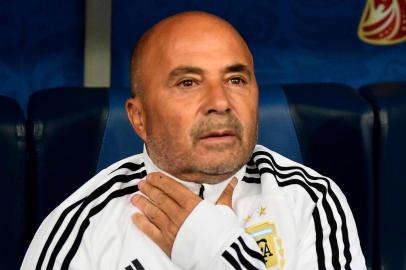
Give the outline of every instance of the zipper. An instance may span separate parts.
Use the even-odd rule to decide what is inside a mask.
[[[204,199],[204,192],[205,188],[203,184],[201,184],[199,191],[199,197],[202,199]]]

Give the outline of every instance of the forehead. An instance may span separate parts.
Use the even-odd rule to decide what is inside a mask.
[[[159,63],[160,66],[169,69],[175,68],[178,66],[185,66],[189,65],[202,67],[209,66],[213,68],[217,65],[220,67],[236,63],[240,63],[252,68],[253,64],[251,55],[247,46],[240,36],[232,28],[222,25],[218,25],[211,23],[202,23],[197,25],[193,23],[176,26],[162,31],[160,36],[156,36],[156,45],[152,52],[152,62]]]

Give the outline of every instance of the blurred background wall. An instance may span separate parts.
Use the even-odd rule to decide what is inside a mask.
[[[81,0],[60,1],[42,0],[15,0],[11,1],[1,0],[0,5],[0,95],[5,95],[16,98],[24,107],[31,92],[44,88],[59,86],[81,86],[83,82],[83,62],[84,52],[83,48],[84,38],[84,6]]]
[[[44,88],[60,86],[100,86],[129,87],[129,60],[132,47],[143,32],[162,18],[181,11],[192,10],[204,10],[218,15],[230,21],[241,33],[247,41],[255,57],[256,72],[259,83],[320,82],[339,82],[348,84],[354,87],[373,82],[405,80],[406,76],[406,42],[390,45],[371,45],[361,40],[357,34],[359,25],[367,2],[374,4],[373,0],[260,0],[253,1],[233,0],[174,0],[170,1],[158,0],[141,1],[131,0],[92,0],[84,1],[18,0],[8,1],[2,0],[0,6],[0,94],[14,97],[25,107],[28,95],[34,91]]]

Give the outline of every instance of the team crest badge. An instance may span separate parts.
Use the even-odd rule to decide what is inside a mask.
[[[259,224],[251,226],[245,229],[256,241],[263,255],[266,265],[267,269],[275,269],[282,270],[285,264],[284,253],[282,246],[282,241],[277,234],[276,227],[273,223],[269,222],[264,222]]]
[[[360,39],[368,43],[378,45],[388,45],[395,44],[406,41],[406,0],[367,0],[367,2],[358,29],[358,35]]]

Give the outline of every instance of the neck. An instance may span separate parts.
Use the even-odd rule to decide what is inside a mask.
[[[222,174],[207,174],[199,172],[188,172],[180,173],[172,172],[174,173],[168,172],[179,179],[184,180],[182,181],[192,182],[200,184],[206,183],[207,184],[216,184],[224,181],[228,179],[234,175],[238,172],[240,168],[236,170],[228,173]]]
[[[230,172],[219,174],[209,174],[195,170],[186,170],[178,172],[168,169],[163,166],[161,166],[154,161],[149,155],[146,148],[144,146],[144,152],[143,152],[146,164],[149,171],[159,171],[164,173],[176,180],[193,183],[200,184],[217,184],[229,179],[233,176],[240,173],[240,171],[244,165]],[[242,178],[242,175],[239,176]]]

